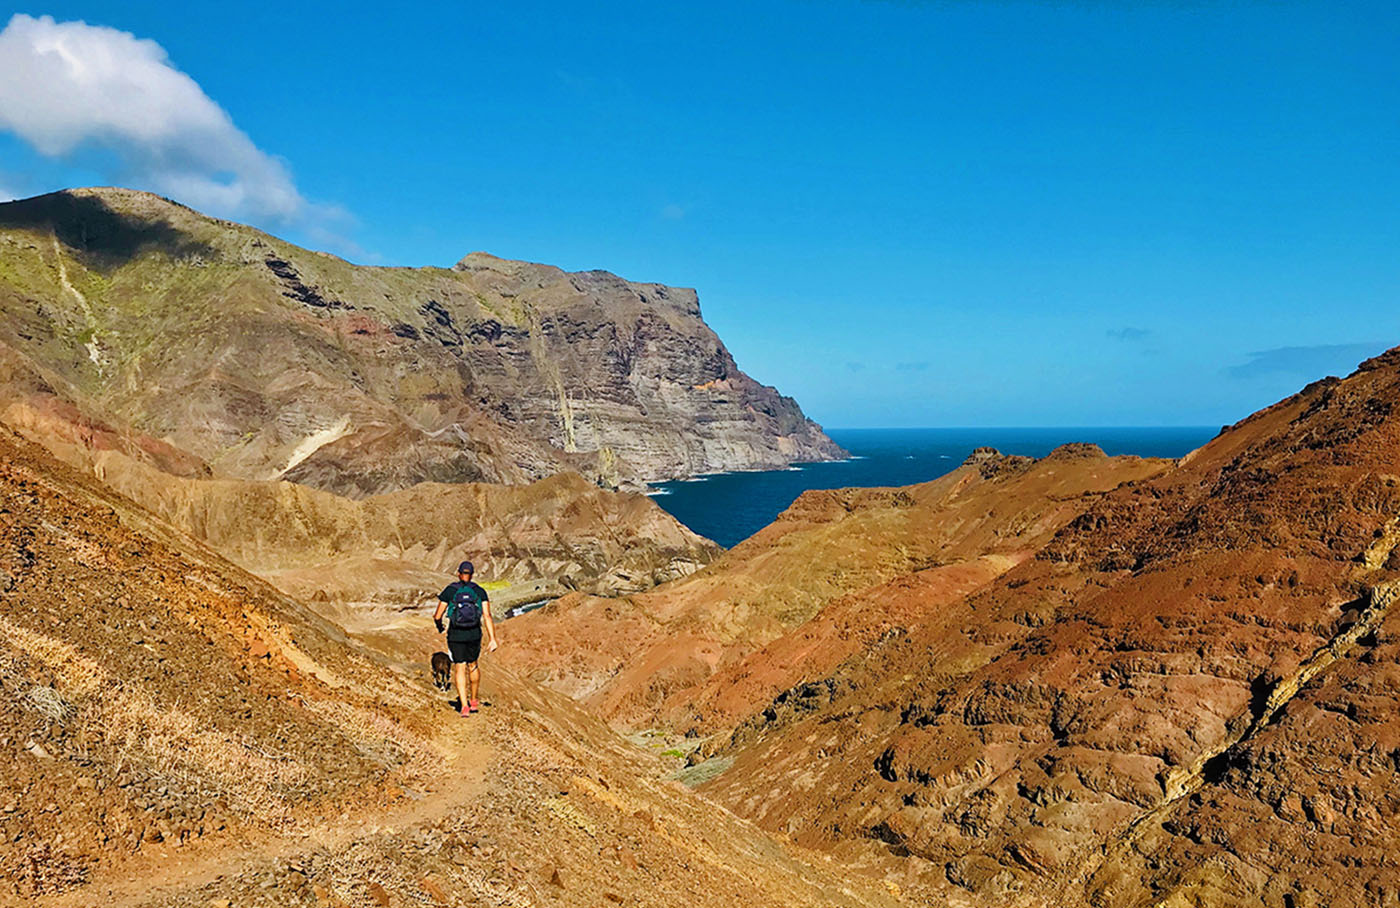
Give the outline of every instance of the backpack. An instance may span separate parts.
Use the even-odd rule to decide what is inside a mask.
[[[481,600],[473,584],[462,584],[454,594],[449,607],[449,624],[453,629],[476,630],[481,626],[483,608]]]

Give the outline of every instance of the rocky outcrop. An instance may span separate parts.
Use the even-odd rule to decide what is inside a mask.
[[[912,576],[856,598],[850,608],[898,616],[889,631],[821,674],[800,679],[708,753],[733,761],[706,789],[731,808],[807,844],[851,850],[863,840],[921,900],[1103,906],[1382,905],[1396,901],[1400,880],[1384,856],[1400,847],[1396,765],[1400,744],[1394,664],[1400,657],[1400,620],[1393,608],[1400,567],[1395,551],[1400,503],[1400,352],[1391,351],[1344,380],[1324,381],[1241,422],[1158,477],[1124,485],[1099,496],[1025,560],[969,594],[943,598]],[[1091,451],[1063,451],[1057,469],[1097,456]]]
[[[167,443],[198,458],[223,478],[285,479],[357,498],[425,482],[524,482],[569,469],[607,486],[716,470],[758,468],[843,455],[789,398],[748,378],[701,319],[695,291],[627,281],[604,272],[575,273],[473,253],[451,270],[358,267],[143,193],[107,189],[71,191],[0,205],[0,339],[12,356],[87,415]]]
[[[476,562],[480,579],[491,584],[494,601],[503,608],[582,590],[603,595],[637,592],[694,571],[717,556],[719,547],[693,533],[643,495],[605,490],[570,471],[528,484],[430,483],[354,500],[284,480],[215,479],[207,463],[165,442],[91,418],[56,395],[54,389],[31,372],[10,371],[10,387],[26,391],[0,403],[0,421],[239,564],[349,626],[383,626],[396,613],[428,602],[462,558]],[[0,344],[0,380],[8,360]]]

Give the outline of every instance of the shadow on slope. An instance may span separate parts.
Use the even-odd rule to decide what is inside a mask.
[[[115,270],[148,251],[159,251],[173,259],[195,256],[214,256],[214,250],[206,244],[192,238],[164,220],[136,216],[115,210],[97,195],[60,191],[28,199],[0,204],[0,228],[52,233],[90,269],[105,272]]]

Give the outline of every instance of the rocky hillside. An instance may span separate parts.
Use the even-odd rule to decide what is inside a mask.
[[[346,639],[336,628],[88,477],[0,428],[0,761],[0,904],[35,906],[374,906],[419,904],[712,906],[783,905],[893,906],[892,889],[814,859],[658,776],[660,767],[572,704],[487,662],[485,695],[495,704],[471,719],[459,719],[427,683],[425,663],[399,672]],[[414,658],[425,659],[436,638],[426,633]]]
[[[579,698],[615,723],[629,727],[660,722],[691,733],[729,729],[801,679],[819,676],[897,626],[956,601],[1024,561],[1109,489],[1166,472],[1171,461],[1127,457],[1109,458],[1094,446],[1068,445],[1037,461],[980,450],[965,465],[936,481],[901,489],[807,491],[770,526],[728,551],[706,569],[651,591],[625,597],[571,596],[517,620],[512,629],[517,643],[503,658],[532,677]],[[891,590],[920,589],[919,608],[908,614],[891,602]]]
[[[1029,558],[965,597],[942,598],[912,577],[861,597],[860,607],[900,616],[880,639],[865,643],[838,666],[792,686],[740,727],[720,753],[728,769],[707,786],[709,793],[770,829],[850,855],[883,850],[919,899],[962,904],[1140,906],[1372,906],[1398,903],[1400,876],[1389,857],[1400,847],[1400,683],[1400,614],[1393,610],[1400,576],[1400,349],[1368,362],[1346,380],[1325,380],[1229,429],[1174,469],[1103,494]]]
[[[29,372],[13,370],[8,385],[24,392],[0,403],[0,422],[160,516],[163,520],[313,607],[352,632],[378,635],[424,626],[435,595],[462,558],[472,559],[500,609],[580,590],[607,594],[642,590],[692,572],[715,557],[719,547],[688,530],[644,495],[603,490],[570,471],[528,484],[430,483],[356,500],[283,480],[214,479],[202,460],[161,441],[85,417]],[[0,348],[0,381],[5,360]]]
[[[842,453],[791,400],[745,376],[701,316],[692,290],[629,282],[604,272],[574,273],[472,253],[451,269],[365,268],[293,246],[251,228],[210,218],[155,196],[112,188],[62,192],[0,206],[0,370],[10,399],[41,386],[82,416],[173,446],[221,478],[286,479],[356,498],[425,482],[525,482],[570,468],[606,485],[836,457]]]
[[[120,450],[65,440],[50,421],[11,408],[0,416],[13,428],[236,563],[305,601],[377,603],[404,609],[442,586],[462,559],[473,559],[481,579],[496,588],[513,588],[534,599],[580,589],[601,592],[638,591],[689,574],[718,555],[719,547],[690,531],[643,495],[602,490],[575,473],[563,473],[525,485],[420,483],[411,488],[355,500],[283,480],[256,481],[173,476]]]

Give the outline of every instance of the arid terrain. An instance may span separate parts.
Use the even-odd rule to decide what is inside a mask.
[[[726,552],[708,568],[645,593],[623,597],[571,596],[523,617],[513,626],[514,646],[502,658],[533,677],[576,697],[619,726],[629,727],[659,722],[695,733],[731,727],[801,680],[821,676],[849,656],[919,615],[900,612],[901,604],[932,611],[956,601],[1030,557],[1097,497],[1125,482],[1161,474],[1171,462],[1133,457],[1109,458],[1092,446],[1070,445],[1038,461],[980,449],[966,465],[937,480],[903,489],[865,489],[806,492],[770,526]],[[903,591],[914,583],[920,595],[891,596],[885,587]]]
[[[888,887],[849,877],[807,851],[786,845],[661,778],[655,759],[631,748],[569,701],[491,665],[486,692],[493,705],[467,720],[450,711],[418,665],[407,670],[349,640],[340,629],[29,443],[0,431],[0,586],[5,602],[0,660],[0,756],[8,768],[0,779],[0,902],[18,905],[599,905],[894,905]]]
[[[893,878],[918,903],[984,905],[1201,906],[1400,905],[1400,875],[1392,865],[1398,836],[1397,628],[1391,606],[1400,587],[1400,354],[1399,349],[1368,362],[1346,380],[1326,379],[1228,429],[1177,465],[1143,464],[1117,488],[1107,472],[1072,496],[1024,484],[1055,457],[1001,475],[992,455],[922,489],[807,495],[773,526],[689,578],[622,601],[572,598],[520,621],[535,648],[511,655],[525,672],[577,693],[620,726],[654,723],[691,734],[700,789],[771,831],[856,862],[878,849],[905,868]],[[817,611],[799,597],[791,631],[770,630],[787,598],[779,591],[767,616],[749,604],[749,572],[768,580],[801,563],[815,580],[842,562],[820,542],[785,551],[783,527],[801,521],[808,539],[866,542],[869,559],[947,534],[968,540],[957,562],[862,579]],[[664,612],[674,602],[676,621],[649,635],[638,662],[689,666],[678,685],[634,669],[633,655],[562,658],[561,637],[591,625]],[[850,521],[961,483],[1007,494],[971,512],[935,508],[899,543]],[[1008,531],[1038,494],[1061,506],[1015,549]],[[1082,450],[1058,471],[1093,461]]]
[[[0,683],[0,903],[62,906],[735,905],[916,905],[1130,908],[1400,906],[1400,616],[1400,347],[1246,418],[1180,461],[1116,457],[1077,443],[1035,460],[981,448],[948,476],[908,488],[808,491],[768,527],[724,553],[627,488],[644,479],[840,455],[793,403],[739,373],[687,291],[471,255],[454,269],[361,269],[144,194],[101,189],[0,205]],[[502,649],[485,658],[487,709],[462,719],[430,683],[425,657],[440,644],[422,607],[462,556],[477,561],[498,602],[559,598],[501,625]]]
[[[758,414],[800,412],[759,388],[740,374],[691,301],[686,309],[665,301],[667,288],[476,257],[458,271],[358,268],[152,196],[123,190],[80,190],[0,205],[0,421],[234,561],[350,626],[381,629],[414,619],[407,612],[444,584],[456,562],[470,556],[502,606],[583,590],[604,593],[642,590],[707,564],[719,551],[638,494],[609,488],[682,469],[769,463],[780,447],[794,458],[839,454],[815,426],[798,417],[796,442]],[[632,388],[632,406],[654,392],[676,403],[652,402],[651,418],[689,421],[697,400],[713,410],[714,449],[670,450],[664,469],[642,456],[629,462],[592,431],[586,393],[597,377],[570,374],[552,343],[566,344],[575,362],[621,371],[607,381]],[[638,344],[668,344],[664,359],[679,370],[693,347],[708,364],[691,363],[707,382],[726,374],[752,397],[727,424],[720,391],[670,387],[676,379],[656,376],[644,348],[588,354],[575,342],[554,337],[557,320],[584,318],[615,347],[620,330]],[[578,417],[572,441],[508,408],[481,412],[491,381],[520,408],[544,368]],[[441,298],[426,309],[435,320],[457,312],[471,337],[448,342],[391,319],[423,294]],[[344,283],[334,304],[309,289],[292,292],[277,270],[304,257]],[[481,306],[508,298],[523,324],[509,328],[522,347],[483,335],[494,324]],[[504,273],[532,275],[530,288],[518,287]],[[665,445],[667,435],[654,425],[645,434]],[[684,432],[685,445],[704,442],[695,432]]]

